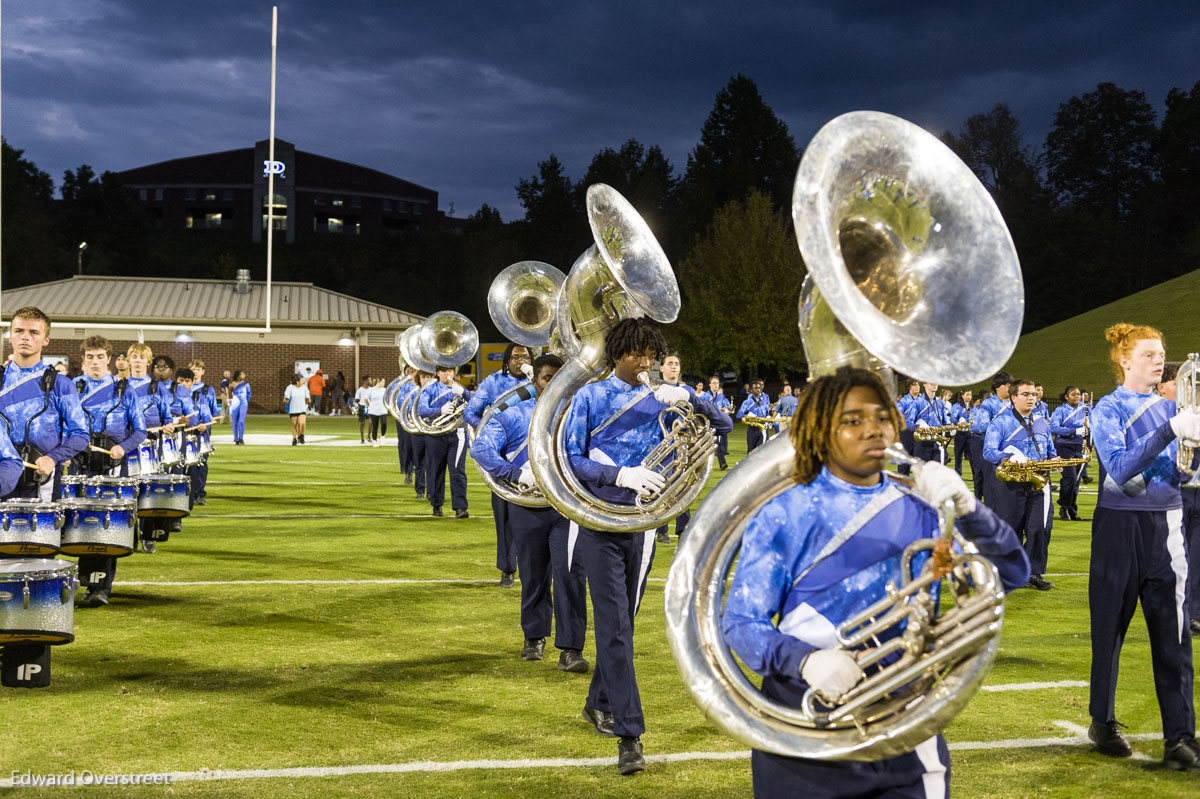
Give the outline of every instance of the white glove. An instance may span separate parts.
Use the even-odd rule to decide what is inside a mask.
[[[461,397],[465,390],[461,384],[455,383],[450,387],[455,397]]]
[[[452,414],[455,409],[452,402],[446,402],[442,407],[439,416],[448,416]]]
[[[743,418],[758,418],[757,414],[753,411],[749,411],[744,414]]]
[[[656,399],[665,405],[671,405],[677,402],[686,402],[690,401],[690,396],[686,389],[679,386],[675,386],[664,384],[656,388],[653,393]]]
[[[623,467],[619,470],[616,483],[620,487],[627,488],[633,490],[638,494],[647,494],[653,491],[661,490],[665,485],[665,478],[647,467],[637,466],[633,467]]]
[[[828,700],[837,700],[862,679],[863,673],[856,660],[849,652],[839,649],[815,650],[805,657],[800,666],[800,677]]]
[[[532,380],[534,375],[533,368],[531,364],[527,363],[522,363],[520,367],[520,371],[527,379]]]
[[[1181,439],[1189,446],[1194,446],[1196,442],[1200,441],[1200,414],[1189,409],[1181,411],[1170,420],[1170,425],[1177,438]]]
[[[1012,446],[1006,448],[1003,452],[1009,454],[1010,460],[1016,463],[1024,463],[1029,461],[1029,458],[1022,452],[1018,449]]]
[[[923,420],[918,419],[920,420],[917,420],[916,427],[920,428],[923,427],[929,427],[929,424]]]
[[[1075,429],[1075,435],[1082,436],[1085,432],[1085,428],[1081,427]]]
[[[972,513],[976,507],[976,500],[972,491],[968,489],[963,480],[951,468],[935,462],[927,462],[915,470],[915,488],[936,508],[940,508],[945,501],[950,500],[954,503],[955,514],[960,517]]]
[[[525,488],[535,488],[537,484],[530,464],[526,463],[522,468],[518,480],[519,484]]]

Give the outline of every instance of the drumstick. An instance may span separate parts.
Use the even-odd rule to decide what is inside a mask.
[[[89,451],[99,452],[113,456],[113,454],[111,450],[98,447],[93,445],[89,445]]]

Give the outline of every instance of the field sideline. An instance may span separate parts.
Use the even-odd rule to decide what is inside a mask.
[[[579,716],[589,677],[558,672],[552,646],[541,664],[520,661],[519,591],[498,588],[490,502],[470,463],[470,519],[436,518],[400,479],[393,436],[379,448],[361,446],[353,419],[310,419],[307,447],[271,446],[254,441],[288,440],[286,417],[250,417],[246,447],[219,444],[210,472],[209,501],[155,554],[122,559],[110,607],[75,611],[76,642],[54,650],[52,687],[38,691],[0,690],[0,792],[23,796],[66,796],[69,787],[5,788],[26,775],[168,775],[170,786],[87,787],[84,794],[207,797],[474,796],[725,797],[751,794],[746,747],[718,733],[695,708],[681,683],[665,639],[662,591],[675,545],[659,546],[637,628],[637,669],[647,721],[647,772],[625,779],[615,774],[616,741],[599,738]],[[1119,761],[1094,754],[1085,743],[1089,659],[1087,581],[1090,524],[1055,522],[1050,554],[1051,592],[1016,591],[1008,601],[1002,649],[987,683],[946,732],[953,754],[953,792],[962,797],[1200,796],[1200,776],[1171,773],[1160,765],[1162,747],[1145,624],[1135,617],[1124,649],[1116,713],[1135,742],[1135,759]],[[732,435],[733,462],[745,452],[741,426]],[[1090,518],[1096,494],[1081,496],[1081,514]]]

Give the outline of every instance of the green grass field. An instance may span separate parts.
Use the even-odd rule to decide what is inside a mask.
[[[745,747],[714,730],[691,703],[665,641],[662,590],[675,545],[659,547],[637,629],[637,668],[648,728],[643,740],[650,769],[632,778],[615,774],[615,741],[598,737],[580,717],[589,677],[558,672],[554,657],[535,664],[520,661],[519,591],[498,588],[489,500],[469,464],[471,519],[436,518],[399,480],[393,437],[383,447],[219,445],[210,470],[209,501],[156,553],[122,560],[111,606],[76,610],[76,642],[54,651],[52,687],[36,691],[0,689],[0,779],[23,774],[173,774],[171,786],[76,788],[89,796],[120,795],[341,797],[509,796],[724,797],[750,795],[749,759],[693,756],[664,762],[655,757],[688,753],[741,753]],[[1179,797],[1200,795],[1200,777],[1167,772],[1159,763],[1162,747],[1145,627],[1139,616],[1131,626],[1122,661],[1117,717],[1136,735],[1137,758],[1116,762],[1078,744],[1088,720],[1086,686],[980,692],[945,733],[953,748],[953,792],[962,797]],[[1059,586],[1051,592],[1016,591],[1008,601],[1003,646],[986,686],[1089,679],[1087,573],[1089,525],[1055,521],[1049,577]],[[310,419],[309,434],[358,439],[353,420]],[[296,770],[259,778],[201,779],[205,771]],[[287,419],[251,417],[248,433],[287,433]],[[23,796],[58,796],[68,787],[12,790]],[[745,451],[741,426],[733,434],[734,461]],[[557,766],[523,762],[551,759],[585,760]],[[1083,497],[1082,515],[1090,517],[1095,493]]]

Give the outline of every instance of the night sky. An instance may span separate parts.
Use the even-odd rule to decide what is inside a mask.
[[[1037,153],[1059,104],[1104,82],[1143,91],[1162,119],[1166,94],[1173,86],[1188,89],[1200,78],[1200,7],[1195,3],[1070,2],[718,3],[703,0],[643,2],[430,3],[281,0],[279,10],[277,135],[301,149],[378,169],[439,191],[441,208],[462,218],[487,202],[508,221],[523,215],[513,187],[554,152],[574,180],[581,177],[594,153],[632,138],[661,147],[680,176],[718,91],[738,72],[750,77],[802,147],[825,121],[849,110],[870,109],[897,114],[936,132],[958,130],[968,116],[1008,102]],[[270,3],[257,0],[150,1],[88,0],[7,0],[0,11],[3,135],[59,184],[63,171],[87,162],[99,173],[215,151],[248,147],[268,135]]]

